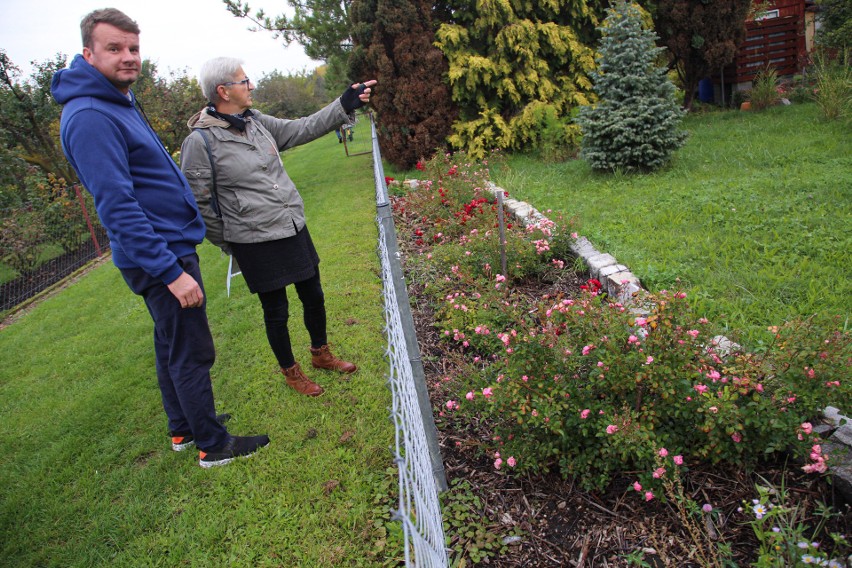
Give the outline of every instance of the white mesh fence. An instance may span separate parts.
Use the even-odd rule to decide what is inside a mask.
[[[447,489],[443,466],[437,442],[437,434],[432,415],[404,280],[401,269],[394,226],[374,124],[372,126],[373,158],[377,201],[378,249],[382,270],[384,305],[388,346],[386,354],[389,361],[389,386],[392,392],[392,417],[395,427],[395,455],[399,476],[399,509],[394,511],[394,517],[403,527],[405,562],[407,567],[449,567],[449,561],[445,544],[438,492]]]

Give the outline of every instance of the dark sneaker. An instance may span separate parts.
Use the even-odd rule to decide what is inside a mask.
[[[170,431],[169,434],[171,438],[173,451],[180,452],[194,446],[194,438],[192,433],[182,432],[174,432]],[[230,414],[225,413],[216,416],[216,420],[221,424],[228,422],[231,418]]]
[[[268,445],[270,441],[267,435],[241,437],[239,436],[231,436],[228,442],[220,449],[207,452],[201,450],[199,453],[199,465],[203,468],[208,468],[225,465],[232,461],[237,457],[246,457],[252,455],[260,448]]]

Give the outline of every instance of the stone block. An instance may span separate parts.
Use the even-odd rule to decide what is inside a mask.
[[[596,249],[589,240],[584,237],[579,237],[570,247],[573,253],[585,261],[590,258],[601,254],[601,252]]]
[[[835,489],[843,498],[848,503],[852,503],[852,453],[848,445],[836,443],[830,440],[822,445],[824,451],[830,455],[830,463],[828,472],[832,478],[832,483]]]
[[[585,259],[589,268],[591,278],[599,279],[601,269],[607,266],[617,264],[616,258],[607,253],[604,253]]]
[[[847,446],[852,447],[852,424],[846,424],[837,429],[831,437],[833,441],[841,443]]]
[[[614,264],[602,267],[599,272],[598,279],[600,280],[603,287],[607,292],[611,294],[606,281],[610,275],[628,271],[629,269],[624,265],[616,263]]]
[[[719,335],[712,338],[711,341],[711,346],[719,356],[725,357],[740,350],[742,347],[724,336]]]
[[[823,413],[824,417],[837,427],[847,424],[852,423],[849,418],[840,413],[840,411],[835,407],[829,406],[824,409]]]
[[[634,294],[643,290],[641,284],[638,278],[629,271],[622,271],[611,274],[607,276],[605,286],[610,296],[614,298],[623,305],[628,305],[633,302]]]
[[[520,219],[526,219],[530,214],[533,210],[531,206],[524,202],[516,202],[509,207],[513,214]]]

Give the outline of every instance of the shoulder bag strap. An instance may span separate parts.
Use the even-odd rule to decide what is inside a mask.
[[[211,195],[211,207],[218,218],[223,218],[218,204],[217,179],[215,165],[208,137],[204,129],[198,128],[193,129],[200,134],[203,140],[205,148],[207,152],[211,167],[211,176],[212,180]]]

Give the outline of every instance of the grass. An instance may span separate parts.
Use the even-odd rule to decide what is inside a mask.
[[[530,156],[512,156],[494,174],[494,181],[516,198],[528,202],[541,211],[553,209],[578,218],[580,229],[602,252],[609,252],[632,270],[649,290],[687,288],[696,306],[710,318],[744,334],[745,343],[758,344],[765,335],[765,328],[798,316],[840,316],[843,322],[852,314],[852,282],[849,259],[852,242],[852,137],[839,121],[825,122],[814,104],[773,107],[759,113],[725,111],[689,116],[684,124],[691,136],[668,168],[648,175],[596,174],[581,160],[548,165]]]
[[[150,317],[140,299],[130,293],[113,264],[104,264],[60,293],[44,301],[0,332],[0,523],[2,564],[20,566],[374,566],[401,553],[387,542],[380,518],[387,513],[395,484],[392,460],[393,429],[387,418],[391,395],[385,386],[384,323],[376,244],[375,203],[370,155],[346,159],[333,133],[285,154],[285,164],[305,199],[309,226],[322,259],[321,268],[329,317],[329,338],[338,354],[360,365],[350,380],[309,368],[308,336],[301,323],[301,306],[292,293],[291,329],[296,357],[328,391],[320,399],[308,399],[285,387],[265,337],[259,303],[239,277],[233,282],[230,299],[225,294],[226,258],[207,242],[199,248],[208,299],[208,312],[217,348],[217,361],[211,372],[218,411],[234,415],[228,427],[235,434],[268,432],[273,443],[250,459],[212,470],[200,469],[196,452],[171,452],[154,372]]]
[[[389,449],[393,442],[386,390],[381,285],[376,254],[375,204],[370,156],[345,157],[333,133],[285,155],[285,163],[305,198],[309,223],[319,251],[329,314],[329,337],[340,354],[361,366],[350,382],[328,373],[313,373],[329,392],[313,401],[285,389],[266,341],[259,303],[236,278],[230,299],[225,294],[226,259],[207,243],[200,248],[218,357],[212,373],[218,409],[235,415],[229,427],[235,434],[269,432],[273,443],[249,460],[209,472],[198,468],[196,454],[170,452],[153,367],[150,320],[142,302],[128,291],[115,267],[105,264],[59,294],[45,300],[0,333],[0,528],[5,535],[0,553],[4,563],[19,566],[371,566],[389,563],[401,553],[382,527],[395,481]],[[545,164],[526,156],[512,156],[494,180],[512,194],[541,210],[556,209],[579,218],[582,234],[629,266],[652,289],[686,285],[710,318],[726,315],[731,327],[754,333],[787,318],[811,313],[848,315],[852,300],[848,264],[852,194],[850,137],[838,124],[821,122],[815,105],[771,108],[762,113],[716,112],[687,118],[691,138],[667,170],[643,176],[593,174],[583,162]],[[294,352],[306,364],[309,338],[301,325],[300,303],[292,302]],[[386,175],[404,178],[387,167]]]

